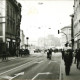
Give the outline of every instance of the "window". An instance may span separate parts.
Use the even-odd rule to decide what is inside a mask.
[[[0,36],[4,35],[1,33],[3,32],[2,28],[2,24],[0,24]]]

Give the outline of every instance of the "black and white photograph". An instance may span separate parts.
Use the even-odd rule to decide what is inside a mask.
[[[80,80],[80,0],[0,0],[0,80]]]

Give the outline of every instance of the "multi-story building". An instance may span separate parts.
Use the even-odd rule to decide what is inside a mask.
[[[61,45],[63,48],[65,43],[66,45],[67,41],[70,45],[71,43],[71,27],[69,26],[65,26],[67,27],[63,27],[61,30],[62,35],[61,40]]]
[[[23,30],[20,30],[20,38],[21,40],[20,45],[20,49],[22,49],[25,45],[25,36]]]
[[[11,55],[15,55],[17,49],[18,52],[20,45],[20,29],[21,15],[21,4],[19,3],[15,0],[0,0],[0,42],[4,43],[5,45],[6,43],[6,50],[9,50],[9,52]]]
[[[74,9],[74,19],[73,17],[74,25],[74,48],[77,49],[75,48],[80,48],[80,0],[74,0],[74,7],[73,5]]]

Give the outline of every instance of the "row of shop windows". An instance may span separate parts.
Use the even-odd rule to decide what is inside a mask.
[[[16,43],[14,42],[11,41],[13,40],[9,41],[5,42],[7,43],[0,42],[0,53],[1,55],[3,51],[6,51],[7,53],[7,49],[11,56],[12,56],[15,54],[16,50]]]

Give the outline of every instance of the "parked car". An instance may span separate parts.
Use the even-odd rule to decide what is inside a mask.
[[[41,50],[39,49],[35,49],[34,52],[35,53],[41,52]]]
[[[28,49],[20,49],[19,54],[20,56],[25,55],[30,55],[30,53]]]

